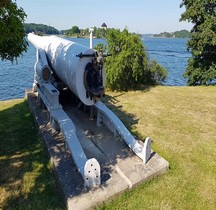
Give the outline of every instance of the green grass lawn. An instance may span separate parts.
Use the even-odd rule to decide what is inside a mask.
[[[167,87],[159,86],[146,91],[138,91],[123,93],[117,93],[108,92],[106,101],[109,102],[110,106],[130,129],[138,136],[143,139],[147,136],[151,137],[153,141],[153,149],[170,162],[170,169],[168,173],[149,182],[142,184],[136,188],[120,196],[98,208],[99,209],[182,209],[198,209],[203,210],[209,209],[216,210],[216,87]]]
[[[1,101],[0,104],[0,209],[12,209],[10,210],[18,209],[22,210],[27,209],[39,209],[43,210],[48,209],[65,209],[63,198],[58,190],[56,181],[52,172],[52,167],[42,141],[39,137],[27,103],[25,100],[13,100],[9,101]]]
[[[105,100],[109,107],[119,116],[129,129],[141,139],[145,139],[146,136],[150,136],[153,141],[152,148],[170,162],[170,170],[165,174],[120,195],[100,206],[96,209],[136,209],[140,210],[151,209],[209,209],[216,210],[216,87],[167,87],[159,86],[145,91],[131,91],[126,93],[112,92],[108,92]],[[0,209],[61,209],[65,208],[63,201],[58,192],[51,170],[51,166],[42,143],[37,134],[27,103],[23,100],[0,102],[0,196]]]

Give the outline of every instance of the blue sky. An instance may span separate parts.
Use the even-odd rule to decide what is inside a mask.
[[[181,0],[105,0],[33,0],[17,0],[17,4],[23,8],[27,15],[26,23],[41,23],[52,26],[60,30],[64,29],[68,29],[75,25],[79,26],[81,28],[88,28],[93,26],[100,27],[103,22],[105,22],[109,28],[110,27],[122,29],[126,27],[128,28],[130,32],[143,33],[158,33],[166,31],[171,32],[178,30],[185,29],[191,30],[192,26],[190,23],[184,22],[179,22],[180,16],[185,10],[179,7]]]

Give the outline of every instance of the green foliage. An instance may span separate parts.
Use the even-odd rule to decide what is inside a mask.
[[[80,30],[78,26],[73,26],[71,29],[71,33],[73,34],[77,34],[80,33]]]
[[[126,28],[122,32],[117,29],[110,29],[107,35],[108,51],[113,55],[110,57],[108,57],[105,63],[106,73],[107,77],[106,82],[107,87],[113,90],[123,90],[125,91],[139,87],[141,85],[157,83],[164,79],[165,79],[166,71],[154,61],[150,64],[147,58],[148,56],[145,48],[139,36],[135,34],[130,34]]]
[[[76,35],[80,34],[81,31],[80,30],[78,26],[74,26],[70,29],[65,31],[65,34],[68,36]]]
[[[12,63],[18,57],[23,54],[22,53],[22,52],[27,50],[27,48],[28,44],[26,39],[25,38],[25,31],[23,25],[23,23],[26,17],[26,15],[22,8],[18,8],[17,3],[10,0],[5,0],[1,2],[0,7],[0,56],[2,60],[10,60]]]
[[[155,34],[154,37],[158,37],[167,38],[172,38],[173,37],[173,33],[165,32],[163,32],[159,34]]]
[[[215,0],[193,0],[189,1],[187,0],[183,0],[181,6],[185,6],[186,10],[181,16],[181,20],[186,20],[193,23],[194,25],[191,31],[191,38],[188,42],[188,50],[190,50],[192,54],[192,58],[189,59],[187,68],[184,74],[185,77],[188,78],[188,85],[205,85],[216,79],[216,4]]]
[[[99,43],[93,48],[99,52],[102,51],[103,52],[107,51],[107,46],[101,43]]]
[[[191,35],[189,31],[185,30],[179,30],[181,31],[170,32],[172,33],[166,32],[164,32],[159,34],[155,34],[154,37],[158,37],[169,38],[187,38],[191,37]]]
[[[190,38],[191,36],[190,32],[186,30],[182,30],[180,31],[175,31],[174,33],[174,37],[177,38]]]
[[[89,36],[89,28],[85,29],[81,29],[77,26],[73,26],[71,29],[65,30],[60,31],[61,34],[65,34],[66,36],[70,36],[85,37]],[[94,31],[93,29],[93,36],[97,38],[105,38],[109,29],[93,27]]]
[[[158,63],[156,63],[158,62],[154,60],[149,62],[149,69],[150,71],[148,79],[151,84],[157,83],[161,83],[162,82],[166,79],[167,75],[167,71]]]
[[[89,28],[85,28],[87,29],[80,29],[80,32],[79,37],[89,37]]]
[[[94,29],[93,33],[96,37],[97,38],[105,38],[107,34],[107,33],[109,30],[108,28],[108,30],[104,28],[100,28],[94,27]]]
[[[24,23],[24,27],[26,35],[27,34],[33,32],[37,34],[59,34],[59,31],[53,27],[42,24],[28,23]]]

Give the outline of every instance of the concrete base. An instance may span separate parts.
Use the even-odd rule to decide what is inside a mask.
[[[49,122],[49,112],[40,108],[37,103],[37,96],[32,93],[28,93],[27,96],[30,108],[34,116],[41,135],[44,141],[51,158],[56,176],[63,193],[68,209],[74,209],[78,210],[87,209],[91,209],[110,198],[126,190],[135,186],[140,183],[164,173],[168,170],[169,164],[166,160],[159,156],[156,152],[152,151],[150,160],[144,165],[141,159],[134,155],[121,138],[114,138],[113,134],[105,127],[96,127],[96,120],[89,120],[89,115],[77,109],[70,106],[64,107],[65,112],[66,112],[76,126],[77,130],[77,135],[84,150],[88,158],[96,158],[100,164],[101,168],[101,186],[91,190],[84,188],[84,182],[76,167],[69,151],[65,145],[63,136],[59,133],[53,131]]]

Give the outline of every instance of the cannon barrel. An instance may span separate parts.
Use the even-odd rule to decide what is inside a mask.
[[[97,63],[97,52],[95,50],[79,44],[59,37],[53,36],[38,36],[32,33],[28,34],[28,39],[38,50],[41,49],[45,51],[49,66],[51,67],[51,69],[64,84],[69,87],[72,92],[86,105],[92,105],[96,102],[95,98],[100,98],[104,93],[104,87],[105,75],[103,67],[100,63]],[[90,55],[88,56],[78,56],[80,55]]]

